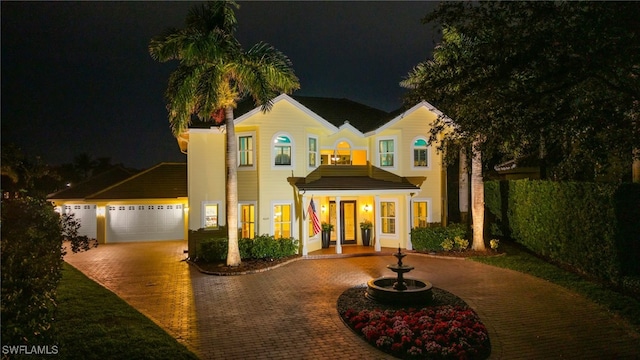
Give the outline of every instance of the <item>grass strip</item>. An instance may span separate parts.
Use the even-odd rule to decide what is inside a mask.
[[[501,249],[507,256],[483,257],[472,257],[471,260],[532,275],[546,280],[582,295],[600,305],[605,307],[608,311],[628,321],[633,327],[635,331],[640,332],[640,301],[610,289],[603,285],[587,280],[580,276],[543,260],[511,243],[505,242],[500,242]]]
[[[65,262],[63,269],[63,276],[58,288],[58,305],[55,330],[59,340],[59,358],[70,359],[197,359],[196,356],[152,321],[110,291],[88,278],[78,270]]]

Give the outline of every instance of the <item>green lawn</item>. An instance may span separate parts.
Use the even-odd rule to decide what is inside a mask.
[[[58,288],[58,306],[55,329],[59,339],[59,357],[66,359],[197,359],[197,357],[149,319],[111,292],[83,275],[80,271],[65,263],[63,269],[63,276]]]
[[[605,307],[611,312],[627,320],[640,333],[640,301],[607,288],[599,284],[584,279],[578,275],[562,269],[535,256],[508,242],[500,242],[500,250],[505,252],[506,256],[488,257],[473,257],[472,260],[533,275],[574,291]]]

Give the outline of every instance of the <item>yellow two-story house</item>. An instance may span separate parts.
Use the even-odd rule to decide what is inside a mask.
[[[260,108],[244,108],[242,103],[235,111],[235,127],[237,140],[238,192],[238,227],[242,236],[251,238],[258,234],[270,234],[276,237],[293,237],[299,239],[303,256],[321,248],[321,233],[315,233],[308,206],[313,201],[319,221],[333,225],[330,244],[340,254],[344,245],[363,243],[359,223],[366,221],[372,222],[372,247],[378,252],[382,247],[412,249],[410,229],[433,222],[442,222],[446,209],[446,176],[441,154],[429,143],[430,125],[441,113],[427,102],[420,103],[405,111],[392,114],[344,99],[291,96],[283,94],[274,99],[272,109],[265,114]],[[226,225],[225,182],[225,127],[194,126],[179,138],[180,147],[187,155],[188,177],[189,229],[214,228]]]

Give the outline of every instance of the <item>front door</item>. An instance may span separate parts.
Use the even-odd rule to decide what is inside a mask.
[[[352,201],[340,201],[340,228],[341,232],[340,237],[341,244],[356,244],[357,229],[356,218],[356,201],[350,200]],[[330,216],[330,222],[335,226],[337,222],[336,206],[335,201],[331,201],[329,206]],[[332,233],[331,243],[335,245],[335,227]]]
[[[345,244],[356,244],[356,203],[355,201],[341,201],[341,221],[342,243]]]

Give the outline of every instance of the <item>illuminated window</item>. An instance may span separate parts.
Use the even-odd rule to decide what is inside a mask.
[[[395,154],[394,147],[394,140],[388,139],[379,141],[379,146],[380,166],[385,167],[394,167],[394,158]]]
[[[428,145],[425,139],[420,138],[415,141],[413,145],[413,167],[429,167],[428,154]]]
[[[308,140],[308,166],[311,167],[315,167],[317,166],[318,150],[317,143],[318,139],[314,137],[309,137]]]
[[[389,234],[395,234],[396,230],[395,228],[396,220],[396,213],[395,209],[396,205],[395,202],[381,202],[380,204],[381,208],[381,212],[380,216],[381,220],[381,227],[382,233]]]
[[[413,209],[412,213],[413,218],[412,225],[413,228],[423,227],[427,227],[428,219],[428,203],[425,201],[413,201]]]
[[[274,238],[286,238],[291,237],[291,204],[278,204],[273,206],[274,230]]]
[[[331,160],[331,164],[344,165],[350,165],[352,156],[351,151],[351,147],[349,143],[345,141],[342,141],[337,144],[337,147]]]
[[[241,234],[242,238],[249,238],[253,239],[255,236],[255,206],[252,204],[240,204],[240,214]]]
[[[213,229],[218,228],[218,204],[204,204],[204,229]]]
[[[291,165],[291,140],[286,136],[280,135],[275,138],[274,143],[274,153],[275,159],[274,164],[278,166],[286,165],[287,166]]]
[[[239,157],[238,166],[253,166],[253,148],[254,150],[253,140],[252,136],[241,136],[238,140],[238,146],[239,148],[238,153]]]

